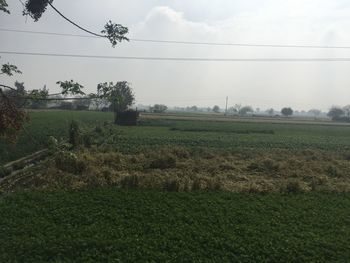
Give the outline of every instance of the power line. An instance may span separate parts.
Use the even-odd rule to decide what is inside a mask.
[[[326,58],[211,58],[177,57],[151,57],[129,56],[113,56],[91,55],[68,54],[50,53],[21,52],[9,51],[0,51],[0,54],[17,55],[39,56],[58,57],[84,58],[101,59],[129,60],[136,60],[159,61],[176,61],[199,62],[350,62],[350,57]]]
[[[323,49],[350,49],[350,46],[338,46],[316,45],[293,45],[271,44],[261,44],[239,43],[234,43],[206,42],[186,41],[164,40],[133,38],[128,39],[132,42],[158,43],[163,44],[174,44],[195,45],[218,46],[226,46],[247,47],[251,47],[274,48],[300,48]],[[76,34],[62,33],[55,32],[33,31],[24,30],[8,29],[0,28],[0,31],[7,32],[19,33],[34,34],[70,37],[93,38],[101,38],[100,36],[96,36]]]

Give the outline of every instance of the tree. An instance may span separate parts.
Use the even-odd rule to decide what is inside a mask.
[[[47,105],[47,99],[49,95],[49,92],[45,85],[43,88],[44,89],[35,89],[31,91],[28,93],[28,97],[30,97],[30,106],[32,109],[36,109],[45,108]]]
[[[151,106],[151,111],[155,113],[163,113],[169,108],[165,105],[161,104],[155,104],[152,108]]]
[[[321,114],[321,110],[317,109],[310,109],[308,113],[313,115],[315,118],[315,119]]]
[[[286,107],[282,109],[281,112],[285,117],[287,117],[293,115],[294,110],[293,112],[292,108],[288,107]]]
[[[230,108],[229,106],[228,112],[232,114],[233,114],[237,113],[237,109],[235,107],[231,106]]]
[[[220,112],[220,107],[217,105],[215,105],[212,110],[213,112],[218,113]]]
[[[100,37],[107,38],[114,48],[118,42],[130,40],[125,36],[128,32],[128,28],[110,21],[106,23],[101,33],[96,33],[88,30],[80,26],[62,14],[58,9],[53,6],[53,0],[26,0],[26,2],[21,4],[24,6],[23,15],[28,15],[34,19],[34,21],[38,21],[46,10],[47,6],[49,6],[64,19],[76,27],[92,35]],[[13,140],[23,127],[24,122],[28,120],[27,114],[4,93],[4,88],[9,90],[16,91],[14,88],[0,84],[0,110],[0,137],[9,137]],[[16,66],[8,63],[2,65],[0,74],[4,74],[11,76],[15,73],[21,73]],[[38,90],[36,91],[32,91],[28,99],[47,100],[48,92]],[[0,11],[10,14],[6,0],[0,0]],[[68,85],[73,93],[77,86],[78,90],[82,87],[77,83],[72,83],[62,82],[58,84]],[[16,95],[22,97],[21,93]]]
[[[192,106],[191,108],[190,106],[190,111],[194,111],[194,112],[198,111],[198,107],[196,106]]]
[[[107,99],[111,104],[113,108],[114,114],[114,120],[117,124],[118,112],[125,111],[134,103],[135,99],[133,91],[128,82],[122,81],[115,84],[112,82],[106,83],[108,82],[98,84],[97,89],[97,97],[101,99]]]
[[[250,106],[246,106],[242,107],[239,111],[239,115],[245,115],[249,113],[253,113],[254,111],[252,107]]]
[[[328,116],[332,118],[332,119],[336,119],[344,115],[345,113],[343,109],[339,107],[333,106],[329,111],[327,115]]]
[[[16,92],[16,89],[10,87],[2,84],[0,84],[0,100],[0,138],[3,138],[13,142],[15,141],[19,133],[23,128],[24,124],[29,118],[26,112],[20,107],[16,103],[17,101],[13,97],[9,97],[3,89],[4,87],[8,90]],[[14,73],[20,73],[16,66],[12,67],[10,66],[8,67],[3,65],[2,69],[0,74],[4,74],[11,77]],[[9,65],[8,63],[4,65]]]
[[[271,116],[274,114],[274,110],[275,109],[271,108],[267,110],[266,113]]]
[[[345,112],[347,117],[350,117],[350,105],[347,105],[343,107],[344,112]]]
[[[0,11],[2,11],[6,13],[10,14],[10,11],[7,9],[8,5],[5,0],[0,0]]]

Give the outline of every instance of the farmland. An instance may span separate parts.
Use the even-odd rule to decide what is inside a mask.
[[[125,262],[323,262],[346,262],[350,256],[349,245],[350,239],[349,216],[350,197],[345,195],[324,194],[275,195],[239,194],[214,192],[172,193],[153,191],[122,190],[113,188],[106,188],[69,192],[34,192],[13,194],[0,199],[0,209],[3,213],[0,217],[0,262],[16,261],[37,262],[87,262],[102,261]]]
[[[69,120],[78,120],[83,131],[89,138],[89,146],[80,148],[73,153],[60,154],[56,157],[50,158],[43,163],[27,170],[22,174],[7,178],[0,184],[0,189],[4,192],[28,188],[39,189],[76,189],[99,186],[114,185],[125,188],[141,188],[162,189],[174,191],[209,190],[222,190],[234,192],[305,192],[313,191],[350,192],[350,126],[340,125],[332,125],[328,122],[320,123],[311,121],[302,123],[289,120],[285,123],[280,120],[273,123],[257,121],[243,122],[227,118],[223,121],[203,120],[187,120],[188,116],[183,117],[141,117],[140,124],[136,127],[121,127],[111,124],[112,115],[108,113],[56,111],[40,111],[31,113],[32,119],[19,141],[18,146],[8,146],[1,148],[3,160],[8,161],[43,148],[49,136],[67,138]]]
[[[164,120],[157,116],[153,118],[148,115],[141,118],[140,127],[119,127],[115,129],[118,137],[114,147],[122,151],[136,151],[142,148],[165,146],[172,145],[190,147],[208,147],[214,149],[225,149],[229,150],[246,149],[313,149],[343,151],[350,151],[350,126],[338,125],[331,125],[327,122],[314,122],[294,123],[288,120],[284,123],[280,121],[276,123],[249,120],[244,122],[235,120],[231,121],[227,118],[223,121],[203,120],[197,117],[189,120],[185,117],[177,118],[166,116]],[[68,125],[71,120],[78,120],[84,128],[90,129],[109,121],[113,118],[111,113],[66,111],[37,111],[30,114],[31,120],[22,133],[16,145],[5,144],[0,141],[0,164],[14,160],[44,147],[49,136],[62,137],[66,138],[68,134]]]
[[[3,178],[0,182],[0,230],[0,261],[61,262],[115,261],[120,262],[195,262],[209,261],[232,262],[344,262],[349,258],[350,152],[350,126],[291,119],[270,121],[188,116],[142,116],[137,127],[120,127],[110,123],[113,117],[111,113],[66,111],[35,111],[16,145],[1,144],[1,162],[5,163],[46,147],[51,148],[47,158],[23,171]],[[78,120],[83,138],[89,139],[76,149],[53,148],[47,143],[51,136],[65,143],[68,137],[68,127],[71,120]]]

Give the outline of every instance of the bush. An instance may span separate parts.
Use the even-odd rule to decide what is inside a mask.
[[[69,126],[69,143],[74,147],[72,148],[77,148],[81,143],[81,134],[79,124],[77,121],[71,121],[70,125]]]

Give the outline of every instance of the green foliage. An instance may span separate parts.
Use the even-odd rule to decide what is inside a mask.
[[[113,106],[114,111],[117,112],[123,111],[127,110],[129,106],[130,106],[134,103],[135,97],[133,93],[133,91],[128,82],[124,81],[120,82],[118,82],[115,84],[112,82],[106,83],[108,82],[98,84],[97,89],[97,96],[101,99],[107,99]]]
[[[53,0],[27,0],[25,3],[25,8],[23,12],[23,15],[28,15],[34,19],[36,21],[38,21],[46,10],[48,4],[53,2]]]
[[[10,11],[7,9],[8,5],[6,1],[7,0],[0,0],[0,11],[2,11],[6,13],[10,14]]]
[[[252,107],[250,106],[245,106],[241,108],[240,108],[238,113],[241,115],[245,115],[249,113],[253,113],[254,111]]]
[[[155,104],[154,106],[150,108],[151,111],[155,113],[163,113],[169,108],[165,105],[161,104]]]
[[[57,153],[55,157],[55,164],[57,169],[70,173],[77,174],[81,174],[86,168],[86,166],[84,162],[78,159],[77,155],[75,153],[68,151],[61,151]]]
[[[283,115],[287,117],[293,115],[293,111],[294,112],[291,108],[287,107],[286,107],[282,109],[281,112]]]
[[[22,73],[17,67],[17,66],[7,63],[8,64],[3,64],[1,70],[1,74],[4,74],[10,76],[14,75],[14,73],[20,74]]]
[[[114,48],[116,46],[118,42],[122,42],[124,40],[128,41],[130,40],[126,37],[125,36],[128,32],[128,28],[123,26],[119,24],[114,23],[111,21],[109,21],[109,22],[105,24],[104,28],[105,29],[100,32],[103,34],[108,38]]]
[[[213,112],[218,113],[220,112],[220,107],[217,105],[215,105],[212,110]]]
[[[32,192],[12,194],[2,197],[0,204],[0,230],[0,262],[72,262],[94,262],[98,261],[111,262],[288,262],[347,262],[350,256],[349,247],[350,239],[349,212],[350,200],[349,195],[314,194],[267,194],[263,195],[251,194],[235,194],[219,192],[199,192],[187,193],[122,190],[113,188],[66,192]]]
[[[69,143],[74,147],[72,148],[76,148],[81,145],[82,140],[81,136],[82,137],[80,129],[79,124],[78,122],[73,120],[73,121],[70,122],[69,127]]]
[[[30,108],[35,109],[45,108],[47,106],[47,102],[46,99],[48,98],[49,92],[45,85],[43,89],[35,89],[29,92],[28,91],[27,97],[31,98],[29,104]]]
[[[73,80],[69,80],[71,81],[59,81],[55,83],[59,85],[61,85],[60,86],[62,90],[61,94],[64,95],[85,95],[85,94],[82,90],[84,87],[78,83]]]
[[[345,114],[345,112],[342,108],[336,107],[332,107],[329,111],[327,115],[332,118],[338,118]]]

